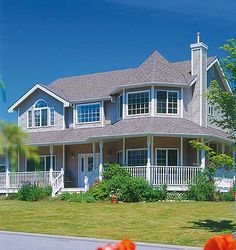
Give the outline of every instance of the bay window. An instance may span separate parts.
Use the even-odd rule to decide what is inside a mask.
[[[100,110],[101,104],[99,103],[89,103],[87,104],[80,104],[76,105],[77,117],[77,124],[80,123],[90,123],[99,122],[101,121],[101,117]]]
[[[117,99],[117,114],[118,118],[122,118],[123,114],[123,95],[120,95]]]
[[[148,114],[149,112],[150,99],[150,95],[149,91],[144,91],[140,92],[133,92],[127,93],[127,98],[128,108],[127,113],[128,111],[128,115],[135,115]]]
[[[177,91],[169,91],[157,90],[157,113],[160,114],[178,114],[179,105],[178,102],[179,96],[179,92]]]

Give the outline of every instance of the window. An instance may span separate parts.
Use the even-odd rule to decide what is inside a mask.
[[[157,93],[157,113],[164,114],[178,114],[178,106],[179,92],[175,91],[166,91],[158,90]]]
[[[157,166],[177,166],[178,164],[178,149],[165,149],[159,148],[161,149],[156,149],[156,162]]]
[[[117,154],[117,162],[119,165],[123,165],[123,152],[122,151],[118,151]]]
[[[147,164],[147,149],[133,149],[131,150],[127,150],[127,162],[128,166],[146,166]]]
[[[77,112],[77,123],[87,123],[100,122],[100,103],[92,103],[88,104],[81,104],[76,106]]]
[[[118,97],[117,100],[117,110],[118,118],[122,118],[123,114],[123,95],[122,95]]]
[[[3,172],[7,171],[6,170],[6,157],[4,156],[0,156],[0,173]]]
[[[32,110],[28,110],[28,125],[27,123],[29,129],[30,128],[32,127]]]
[[[27,119],[27,124],[28,128],[37,127],[54,126],[55,124],[55,112],[54,108],[49,108],[45,100],[40,100],[36,102],[32,110],[28,110]]]
[[[128,115],[133,115],[148,114],[149,112],[149,108],[150,96],[149,91],[146,91],[142,92],[127,93],[128,101]]]
[[[50,124],[51,126],[55,125],[55,112],[54,108],[50,108]]]
[[[50,171],[50,155],[42,155],[44,156],[39,156],[39,162],[36,163],[35,161],[31,160],[27,160],[27,171]],[[56,158],[54,154],[53,156],[53,170],[55,170],[56,162]]]
[[[208,115],[213,116],[214,116],[214,107],[213,106],[209,104],[208,107]]]
[[[88,160],[88,172],[92,172],[93,170],[93,157],[92,156],[90,157],[89,155]]]

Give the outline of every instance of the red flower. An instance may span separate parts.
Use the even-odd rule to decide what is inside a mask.
[[[209,239],[204,248],[204,250],[235,250],[236,248],[236,241],[233,237],[232,235],[218,235],[220,236],[215,236]]]
[[[124,240],[114,246],[110,245],[109,245],[102,247],[97,248],[97,250],[134,250],[136,249],[135,245],[132,241],[128,240]]]

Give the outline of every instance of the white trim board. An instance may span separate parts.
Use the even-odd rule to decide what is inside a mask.
[[[43,86],[39,84],[36,84],[35,86],[28,91],[19,99],[11,106],[9,107],[8,112],[11,113],[16,109],[18,105],[22,102],[30,95],[36,90],[39,89],[43,91],[49,95],[53,97],[58,100],[64,104],[64,107],[69,107],[70,103],[54,93]]]

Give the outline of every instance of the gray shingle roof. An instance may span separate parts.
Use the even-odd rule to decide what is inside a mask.
[[[61,78],[57,79],[46,87],[53,92],[68,101],[73,102],[97,99],[109,98],[110,94],[116,89],[125,85],[131,85],[139,83],[157,82],[170,83],[184,83],[187,85],[193,78],[190,73],[191,67],[191,62],[189,61],[170,63],[161,55],[156,51],[144,62],[138,68],[134,68],[114,71],[91,74],[85,75]],[[212,62],[217,57],[208,57],[208,64]]]
[[[103,127],[91,128],[69,129],[57,131],[41,132],[34,133],[29,133],[29,144],[37,145],[45,145],[50,143],[55,144],[83,143],[88,142],[95,139],[102,138],[113,138],[125,136],[140,136],[144,135],[151,134],[159,136],[164,135],[173,136],[194,137],[201,137],[199,136],[207,137],[211,136],[225,140],[229,140],[226,133],[222,131],[212,128],[208,128],[202,127],[197,124],[186,119],[181,118],[161,117],[141,117],[139,118],[122,120],[112,125],[106,125]]]

